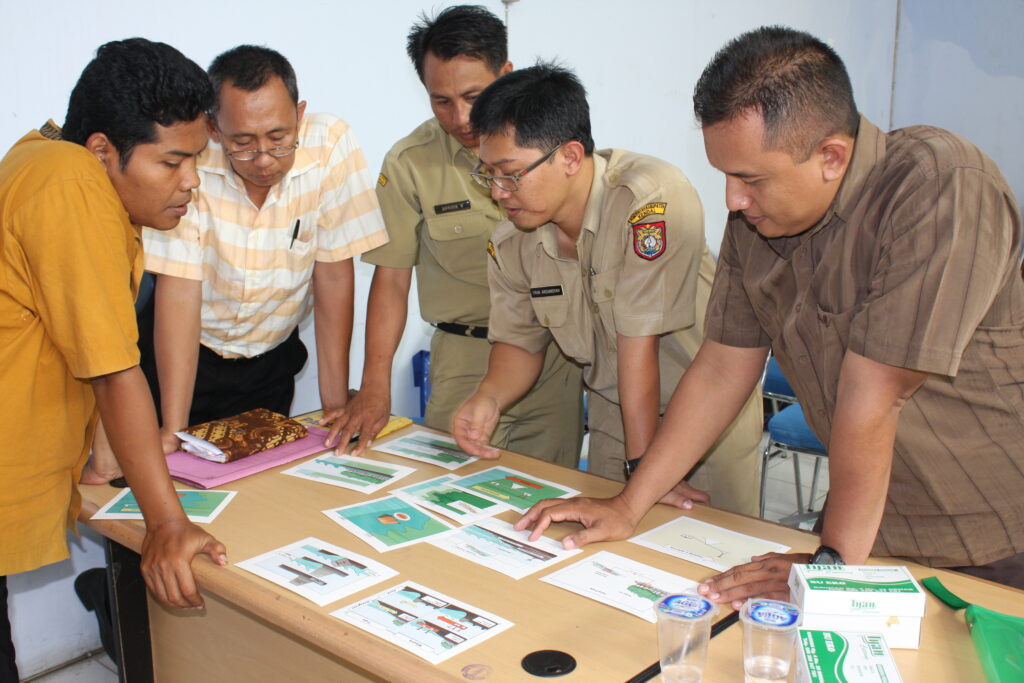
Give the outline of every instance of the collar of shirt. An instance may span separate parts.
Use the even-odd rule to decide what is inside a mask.
[[[845,222],[848,216],[848,211],[855,205],[871,175],[884,159],[886,146],[886,135],[865,117],[861,116],[854,147],[853,156],[834,199],[823,217],[811,228],[796,236],[768,240],[769,247],[782,258],[788,258],[798,247],[807,243],[836,218]]]
[[[59,141],[63,140],[62,128],[55,123],[52,119],[48,119],[44,124],[39,127],[39,131],[42,136],[50,140]]]
[[[581,231],[577,241],[577,249],[581,244],[586,249],[593,242],[593,238],[585,238],[584,231],[594,236],[598,234],[602,218],[602,207],[607,186],[605,180],[608,161],[596,151],[591,156],[594,166],[594,173],[584,214],[581,223]],[[558,226],[550,222],[539,228],[542,247],[549,256],[554,259],[561,259],[559,252],[556,230]],[[577,253],[582,258],[587,255]]]

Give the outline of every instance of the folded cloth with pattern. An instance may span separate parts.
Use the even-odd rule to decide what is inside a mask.
[[[201,458],[220,463],[232,462],[305,437],[308,433],[306,427],[297,421],[266,409],[258,408],[237,415],[192,426],[175,433],[182,441],[182,449]]]

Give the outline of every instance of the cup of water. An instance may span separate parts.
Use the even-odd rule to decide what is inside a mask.
[[[744,625],[743,642],[743,651],[745,683],[771,683],[787,679],[793,655],[800,618],[799,607],[787,602],[752,597],[745,603],[739,615]]]
[[[700,683],[706,662],[711,623],[718,610],[715,604],[696,594],[678,594],[666,597],[657,605],[658,636],[662,682],[667,683]]]

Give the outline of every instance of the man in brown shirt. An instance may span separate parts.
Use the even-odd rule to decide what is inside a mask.
[[[510,213],[493,234],[489,267],[491,364],[477,391],[454,416],[455,436],[468,451],[481,454],[475,441],[466,439],[465,427],[487,433],[494,428],[492,396],[516,386],[508,374],[529,381],[526,365],[495,363],[498,357],[526,353],[537,363],[553,343],[582,367],[589,394],[590,435],[589,472],[624,482],[624,462],[635,465],[653,436],[660,416],[703,340],[703,323],[715,266],[704,239],[702,206],[695,190],[679,169],[655,157],[619,150],[594,150],[585,91],[574,75],[565,69],[542,64],[503,76],[479,96],[471,117],[481,135],[481,172],[473,175],[490,185],[492,194]],[[763,424],[758,391],[723,437],[688,477],[690,484],[708,492],[714,505],[743,514],[756,514],[759,448]],[[495,173],[521,170],[538,158],[543,161],[513,182]],[[511,390],[505,400],[516,399]]]
[[[904,557],[932,566],[953,567],[1024,588],[1024,287],[1017,269],[1023,231],[1016,202],[994,163],[965,140],[939,128],[913,127],[885,134],[857,114],[846,70],[833,50],[809,35],[784,28],[763,28],[738,37],[717,54],[697,84],[694,100],[710,163],[726,174],[726,201],[731,211],[706,322],[707,340],[674,396],[663,426],[645,455],[646,465],[618,498],[533,510],[519,523],[541,532],[549,522],[575,518],[590,527],[568,538],[569,545],[628,535],[645,512],[727,422],[758,375],[771,345],[820,439],[829,446],[831,484],[818,556],[859,564],[872,554]],[[785,595],[790,564],[811,559],[806,553],[758,557],[703,584],[702,591],[718,601],[738,601],[753,595]]]

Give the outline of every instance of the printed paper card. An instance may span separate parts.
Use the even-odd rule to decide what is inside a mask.
[[[436,665],[513,626],[511,622],[411,582],[405,582],[371,597],[336,611],[332,615],[419,656]]]
[[[281,472],[285,474],[367,493],[373,493],[416,471],[414,468],[352,456],[325,453]]]
[[[417,430],[381,445],[373,445],[373,450],[387,453],[423,462],[434,464],[449,470],[454,470],[477,459],[458,448],[454,439],[449,437],[422,430]]]
[[[549,567],[582,551],[578,549],[565,550],[559,542],[544,536],[534,542],[528,540],[530,530],[516,531],[509,522],[493,519],[483,519],[478,522],[432,538],[428,542],[455,555],[500,572],[515,579],[520,579],[543,568]]]
[[[656,622],[656,604],[666,596],[681,593],[692,593],[696,591],[696,582],[629,559],[607,551],[601,551],[545,576],[540,580],[627,612],[651,622]]]
[[[195,523],[210,523],[219,515],[236,494],[236,491],[213,490],[176,490],[179,501],[189,519]],[[116,496],[93,515],[92,519],[131,520],[143,520],[143,514],[130,488],[125,488]]]
[[[323,511],[326,515],[378,551],[383,552],[422,541],[432,536],[453,529],[451,525],[406,501],[393,496],[373,500]]]
[[[631,542],[723,572],[734,566],[749,562],[752,556],[773,552],[785,553],[790,547],[770,541],[735,532],[687,517],[682,516],[630,539]]]
[[[577,490],[535,477],[509,468],[498,466],[453,481],[450,485],[476,493],[524,512],[539,501],[554,498],[568,498],[580,494]]]
[[[451,474],[447,474],[393,491],[394,495],[434,512],[441,514],[461,524],[468,524],[491,516],[509,509],[507,506],[450,485],[458,476]]]
[[[313,537],[310,537],[235,564],[237,566],[296,593],[320,606],[325,605],[395,576],[398,572],[376,561]]]

